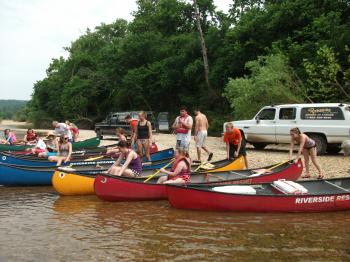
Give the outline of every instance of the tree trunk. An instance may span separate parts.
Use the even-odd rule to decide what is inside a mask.
[[[208,94],[212,96],[213,94],[216,98],[217,96],[216,92],[211,88],[211,87],[209,79],[209,65],[208,60],[207,51],[204,38],[203,33],[201,26],[199,9],[196,0],[193,0],[195,11],[195,12],[197,27],[200,39],[201,47],[202,51],[204,68],[205,78],[206,83],[208,90]]]

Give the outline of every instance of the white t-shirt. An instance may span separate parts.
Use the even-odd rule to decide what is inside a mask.
[[[55,129],[55,133],[57,133],[59,135],[66,135],[70,138],[68,139],[72,139],[72,135],[71,131],[70,131],[65,123],[59,123]]]
[[[46,145],[44,141],[41,139],[39,139],[36,144],[35,147],[40,149],[45,150],[46,149]]]
[[[176,136],[176,140],[186,141],[190,141],[191,139],[191,129],[189,129],[187,133],[177,133]],[[184,121],[187,126],[189,125],[193,125],[193,119],[189,114],[185,121]],[[178,125],[179,123],[180,116],[178,116],[175,121],[175,124]]]

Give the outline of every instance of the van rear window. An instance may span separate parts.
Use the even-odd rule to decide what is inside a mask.
[[[342,108],[334,107],[309,107],[305,108],[301,108],[301,119],[306,120],[345,120],[344,115],[341,109]]]

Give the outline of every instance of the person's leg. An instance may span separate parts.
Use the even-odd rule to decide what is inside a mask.
[[[185,180],[181,178],[177,178],[177,179],[165,181],[164,184],[186,184],[186,181]]]
[[[234,159],[235,158],[234,154],[236,149],[235,145],[231,144],[229,144],[229,157],[230,159]]]
[[[60,166],[61,166],[62,162],[65,158],[66,157],[58,157],[57,160],[57,164],[55,165]]]
[[[245,155],[243,155],[246,168],[247,169],[249,169],[248,160],[246,153]]]
[[[317,157],[317,151],[315,147],[309,150],[309,151],[311,159],[312,162],[318,171],[319,175],[318,178],[323,178],[324,176],[324,174],[318,162]]]
[[[122,176],[131,177],[135,177],[135,176],[134,172],[130,169],[126,169],[123,173]]]
[[[304,159],[305,170],[306,170],[304,178],[308,178],[310,177],[309,164],[309,153],[307,149],[303,149],[303,153]]]
[[[196,145],[197,154],[197,158],[200,163],[201,161],[201,148],[197,146]]]
[[[111,172],[112,175],[118,176],[119,174],[119,172],[121,168],[120,166],[113,166]]]
[[[168,178],[165,174],[164,176],[159,177],[158,182],[157,180],[157,184],[162,184],[166,182]]]
[[[48,160],[51,162],[57,162],[58,160],[58,156],[51,156],[47,158],[49,159]]]
[[[142,162],[143,160],[143,146],[140,140],[137,140],[137,152],[141,159]]]
[[[182,148],[181,147],[181,140],[176,140],[176,149]]]
[[[148,160],[149,161],[151,161],[150,150],[150,144],[148,140],[144,142],[143,145],[145,151],[146,157]]]

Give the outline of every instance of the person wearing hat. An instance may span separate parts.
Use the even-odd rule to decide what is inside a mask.
[[[56,136],[53,132],[49,132],[46,137],[47,141],[45,141],[46,145],[46,149],[45,152],[40,153],[39,152],[38,157],[43,157],[43,158],[52,156],[56,156],[57,154],[57,141]]]

